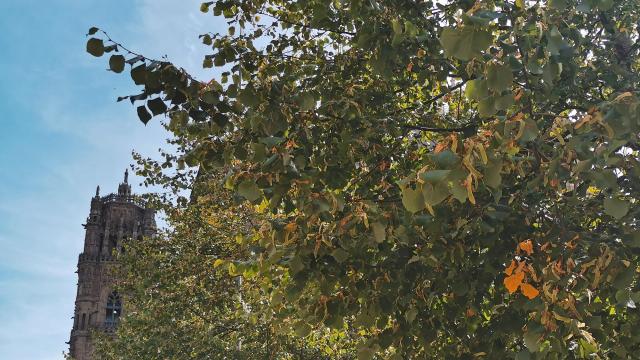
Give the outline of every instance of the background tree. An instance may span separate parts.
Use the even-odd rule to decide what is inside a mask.
[[[274,314],[303,334],[310,330],[351,328],[362,333],[357,355],[364,360],[378,353],[397,358],[564,358],[577,357],[628,358],[639,348],[640,336],[630,330],[639,323],[635,303],[640,300],[637,281],[639,236],[637,228],[638,140],[638,26],[640,5],[634,1],[614,2],[610,0],[488,1],[306,0],[302,1],[231,0],[202,3],[201,11],[229,19],[228,34],[202,34],[202,42],[213,49],[202,65],[222,68],[220,78],[200,82],[167,61],[155,61],[127,50],[94,27],[86,49],[95,56],[114,51],[108,63],[114,72],[122,72],[129,63],[132,80],[143,88],[140,94],[129,96],[144,124],[155,115],[168,114],[167,129],[189,141],[185,153],[168,164],[206,169],[230,166],[228,181],[240,195],[266,215],[245,247],[252,249],[253,262],[238,262],[231,255],[224,264],[235,274],[252,275],[255,268]]]
[[[167,215],[169,230],[154,237],[129,243],[124,253],[119,258],[121,265],[118,269],[118,290],[125,295],[126,312],[115,336],[99,334],[97,357],[104,359],[218,359],[295,358],[301,359],[348,358],[349,350],[345,341],[335,341],[330,344],[322,343],[322,337],[304,342],[287,332],[275,331],[283,326],[272,319],[264,304],[262,291],[253,277],[247,276],[242,280],[215,262],[221,257],[243,263],[248,260],[248,249],[241,246],[244,236],[249,236],[252,223],[259,219],[249,205],[234,204],[231,191],[223,189],[223,177],[217,173],[209,175],[198,175],[198,182],[191,195],[191,201],[184,206],[177,206],[169,199],[151,198]],[[138,157],[142,167],[155,172],[146,179],[157,185],[165,184],[185,186],[192,177],[185,173],[170,177],[163,173],[158,163]],[[326,346],[331,346],[333,351],[326,351]]]

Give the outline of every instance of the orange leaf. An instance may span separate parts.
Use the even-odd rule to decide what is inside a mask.
[[[297,227],[297,224],[294,222],[289,222],[285,227],[285,231],[290,233],[295,231]]]
[[[517,93],[514,98],[515,101],[519,101],[522,97],[524,95],[524,91],[521,89],[520,88],[517,92]]]
[[[514,293],[522,283],[524,279],[524,273],[522,272],[518,272],[510,276],[506,277],[505,276],[504,283],[505,287],[507,288],[510,294]]]
[[[539,291],[533,286],[527,283],[524,283],[520,285],[520,289],[523,295],[524,294],[528,299],[533,299],[539,295]]]
[[[519,243],[519,248],[527,253],[527,255],[531,255],[533,252],[533,245],[531,240],[527,240]]]
[[[516,267],[516,264],[514,260],[512,260],[511,264],[506,268],[504,272],[508,276],[512,275],[513,271]]]
[[[447,144],[442,142],[437,144],[434,150],[434,153],[438,153],[443,151],[443,150],[447,149]]]

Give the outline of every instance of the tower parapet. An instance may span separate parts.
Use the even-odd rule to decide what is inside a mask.
[[[142,198],[132,193],[131,186],[128,182],[128,171],[125,171],[124,180],[118,187],[118,192],[100,197],[100,187],[96,188],[96,195],[91,199],[89,215],[84,225],[85,231],[84,249],[78,258],[78,284],[72,328],[69,344],[71,358],[78,360],[91,360],[93,349],[90,336],[92,328],[112,333],[122,311],[122,300],[114,289],[114,269],[117,265],[117,254],[130,241],[139,241],[145,236],[152,236],[156,233],[155,211],[147,206]]]

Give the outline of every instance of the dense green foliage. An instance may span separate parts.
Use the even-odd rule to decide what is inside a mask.
[[[589,0],[503,1],[304,0],[300,1],[230,0],[204,3],[200,10],[228,19],[228,34],[202,34],[201,41],[213,50],[202,65],[221,68],[221,77],[201,82],[166,61],[155,61],[130,52],[93,27],[86,49],[96,57],[111,52],[110,69],[120,73],[129,64],[132,79],[143,91],[129,97],[144,124],[158,114],[168,115],[167,127],[182,145],[178,153],[166,158],[165,167],[198,167],[204,174],[224,165],[229,171],[225,182],[259,214],[252,234],[240,243],[250,257],[240,260],[222,253],[216,265],[260,282],[262,297],[273,316],[301,336],[316,336],[327,328],[361,334],[357,349],[359,359],[382,358],[629,358],[640,349],[636,303],[640,301],[638,209],[640,102],[638,95],[638,33],[640,4],[636,1]]]
[[[352,358],[353,348],[344,336],[329,344],[322,336],[304,341],[297,339],[293,333],[281,331],[282,325],[271,318],[271,312],[265,308],[262,291],[256,281],[231,275],[226,268],[217,266],[215,262],[222,256],[237,261],[246,261],[249,257],[246,250],[238,241],[249,234],[253,222],[258,218],[248,206],[234,205],[230,190],[223,190],[219,175],[213,178],[201,176],[192,200],[186,207],[176,208],[157,198],[156,205],[165,210],[170,229],[143,241],[129,243],[124,253],[119,256],[121,265],[116,271],[117,289],[126,296],[126,312],[115,336],[94,333],[98,337],[96,357],[102,359],[231,359],[293,358],[300,359],[329,359],[325,346],[332,345],[331,358]],[[186,185],[189,178],[171,178],[158,173],[149,181]],[[159,170],[156,163],[146,160],[147,168]]]

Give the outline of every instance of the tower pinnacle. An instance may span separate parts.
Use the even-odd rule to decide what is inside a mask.
[[[122,184],[121,182],[118,188],[118,195],[126,197],[131,196],[131,187],[128,183],[128,178],[129,172],[128,174],[128,169],[125,169],[124,176],[124,180]]]

